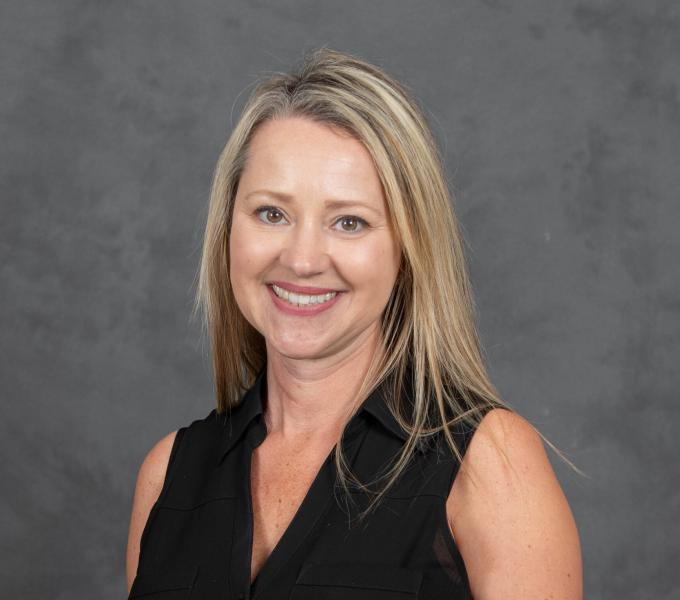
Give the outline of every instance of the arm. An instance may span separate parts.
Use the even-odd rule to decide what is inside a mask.
[[[156,443],[143,460],[138,473],[134,495],[129,530],[126,557],[126,575],[128,596],[137,572],[141,536],[152,508],[159,496],[163,485],[171,451],[177,431],[173,431]]]
[[[580,543],[573,515],[545,452],[540,437],[531,425],[519,415],[497,408],[486,415],[473,436],[447,501],[447,514],[451,529],[465,564],[474,598],[478,600],[526,600],[550,598],[554,600],[582,600],[582,567]]]

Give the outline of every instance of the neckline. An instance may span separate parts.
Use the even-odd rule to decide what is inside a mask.
[[[247,578],[250,588],[250,598],[255,598],[260,590],[277,574],[313,530],[316,524],[326,513],[334,496],[334,490],[332,462],[335,446],[330,451],[319,468],[290,522],[283,532],[251,582],[253,554],[254,527],[253,499],[251,482],[253,453],[255,446],[249,446],[250,450],[246,454],[246,484],[247,488],[246,503],[248,514],[246,568],[248,574]],[[348,442],[346,451],[351,453],[351,462],[355,455],[353,451],[358,447]],[[264,428],[264,422],[260,423]]]
[[[255,598],[262,589],[275,577],[313,530],[317,523],[326,513],[335,497],[333,459],[336,446],[332,448],[323,461],[291,520],[266,558],[251,583],[254,533],[253,497],[251,484],[253,451],[266,437],[266,427],[262,418],[255,429],[260,429],[260,435],[253,438],[254,444],[247,444],[246,461],[246,503],[248,516],[246,566],[250,599]],[[349,464],[353,464],[359,447],[369,428],[363,428],[363,434],[351,437],[343,444]]]

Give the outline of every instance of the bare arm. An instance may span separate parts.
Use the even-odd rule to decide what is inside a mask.
[[[138,473],[134,495],[129,530],[126,557],[126,573],[128,596],[137,572],[140,548],[140,539],[152,507],[157,500],[162,488],[175,436],[177,432],[173,431],[156,443],[143,460]]]
[[[582,563],[579,537],[572,513],[543,447],[542,441],[531,425],[519,415],[497,408],[487,414],[472,438],[447,502],[447,513],[451,529],[466,566],[473,595],[476,600],[518,600],[550,598],[554,600],[581,600],[583,596],[582,583]]]

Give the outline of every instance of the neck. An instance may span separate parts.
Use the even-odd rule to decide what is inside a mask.
[[[356,402],[356,395],[369,368],[371,360],[376,351],[377,346],[374,335],[341,356],[337,355],[320,359],[291,359],[276,353],[268,353],[266,381],[266,392],[264,416],[269,437],[282,443],[312,443],[316,440],[325,440],[338,437]]]

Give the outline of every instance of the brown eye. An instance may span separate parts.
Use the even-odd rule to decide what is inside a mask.
[[[259,215],[263,213],[266,215],[265,219],[259,219],[266,223],[275,224],[279,223],[282,217],[282,213],[277,208],[268,206],[259,207],[255,212]],[[273,219],[268,218],[273,215]]]
[[[274,219],[274,222],[278,222],[282,215],[281,214],[278,210],[274,209],[270,209],[267,214],[270,215],[275,215]]]
[[[360,231],[363,226],[364,228],[367,224],[365,220],[359,217],[351,216],[346,216],[339,219],[338,222],[342,223],[342,231],[349,233],[354,233]],[[347,223],[350,227],[346,227]]]

